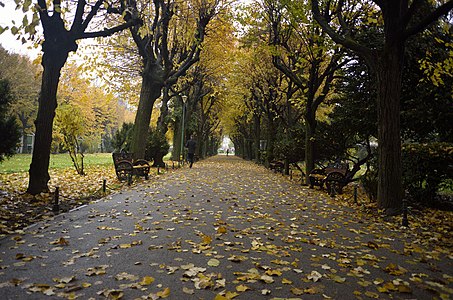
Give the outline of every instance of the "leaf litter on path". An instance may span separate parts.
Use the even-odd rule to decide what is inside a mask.
[[[304,298],[310,295],[335,299],[343,297],[360,299],[375,298],[419,298],[434,297],[445,299],[451,298],[453,284],[451,242],[447,240],[451,227],[451,214],[445,213],[443,224],[422,218],[413,222],[410,229],[400,228],[398,218],[389,221],[370,211],[371,205],[355,206],[342,197],[331,198],[323,192],[303,187],[283,176],[269,172],[261,166],[232,157],[215,157],[194,165],[192,169],[185,168],[162,176],[156,181],[149,181],[87,207],[80,213],[39,224],[23,234],[10,236],[2,242],[7,250],[0,263],[0,293],[37,293],[43,296],[56,293],[65,298],[87,298],[101,296],[109,298],[176,299],[239,299],[267,297],[271,299]],[[439,225],[437,231],[430,231],[432,223]],[[50,251],[55,245],[62,249],[56,252]],[[59,281],[46,280],[44,274]]]

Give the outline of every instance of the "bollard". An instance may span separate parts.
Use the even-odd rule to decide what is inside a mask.
[[[157,170],[157,175],[160,175],[160,168],[158,165]]]
[[[290,178],[292,181],[293,177],[293,173],[291,169],[290,171]]]
[[[59,211],[59,189],[58,185],[55,189],[54,198],[54,203],[52,209],[52,210],[54,213],[58,213]]]
[[[128,176],[128,185],[130,186],[132,183],[132,173],[129,173]]]
[[[403,213],[402,222],[402,226],[407,227],[408,227],[409,223],[408,222],[408,215],[407,217],[408,212],[407,203],[406,199],[403,199]]]
[[[332,182],[331,184],[330,189],[329,193],[330,191],[330,195],[333,199],[336,195],[336,191],[335,186]]]
[[[358,188],[357,190],[357,184],[355,184],[354,187],[354,200],[355,204],[358,204],[358,202],[357,195],[358,197],[357,192]]]
[[[102,190],[105,195],[106,192],[106,179],[103,179],[103,181]]]

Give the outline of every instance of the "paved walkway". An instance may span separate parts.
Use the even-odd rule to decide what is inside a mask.
[[[451,249],[443,250],[409,230],[401,229],[391,224],[369,219],[359,211],[337,205],[324,193],[299,186],[280,175],[271,173],[262,167],[233,157],[218,156],[195,164],[192,169],[184,168],[162,176],[156,181],[137,186],[69,213],[63,214],[25,230],[23,234],[9,236],[0,241],[0,299],[59,299],[63,298],[94,299],[156,299],[160,298],[177,299],[393,299],[449,299],[452,295],[452,281],[453,271]]]

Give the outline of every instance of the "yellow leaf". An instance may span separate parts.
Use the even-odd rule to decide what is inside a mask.
[[[273,283],[274,281],[274,279],[270,276],[266,275],[262,275],[260,278],[260,280],[264,281],[266,283]]]
[[[218,259],[210,259],[207,264],[210,266],[215,267],[219,266],[220,262]]]
[[[231,292],[229,291],[227,292],[226,292],[225,296],[227,300],[233,299],[234,298],[238,296],[239,296],[239,294],[235,292]]]
[[[250,288],[244,285],[240,285],[236,287],[236,291],[240,292],[244,292],[245,291],[250,290]]]
[[[281,276],[282,274],[282,272],[278,270],[267,270],[265,273],[270,276]]]
[[[166,288],[162,291],[158,292],[156,295],[159,297],[163,298],[167,298],[170,294],[170,290],[168,287]]]
[[[263,289],[262,291],[261,289],[261,294],[264,295],[269,295],[271,292],[271,290],[267,289]]]
[[[378,299],[379,297],[379,295],[378,294],[373,292],[368,291],[364,293],[366,296],[371,298]]]
[[[282,284],[292,284],[293,282],[291,280],[284,278],[282,280]]]
[[[304,294],[304,290],[297,288],[293,288],[291,289],[291,293],[293,293],[295,295],[300,295]]]
[[[194,290],[192,289],[186,288],[188,287],[183,287],[183,292],[187,294],[193,295],[194,294]]]
[[[333,277],[332,275],[332,280],[333,280],[338,283],[344,283],[346,280],[346,278],[338,276],[339,275],[334,275]]]
[[[108,291],[108,298],[111,299],[115,300],[120,299],[124,296],[124,295],[123,291],[117,290],[112,290]]]
[[[400,293],[411,293],[412,291],[410,287],[406,285],[399,285],[398,288],[397,288]]]
[[[227,232],[227,228],[225,226],[221,226],[217,229],[217,233],[222,234],[228,233]]]
[[[212,237],[207,235],[204,235],[203,233],[202,238],[202,243],[207,245],[211,244],[212,240]]]
[[[153,283],[155,279],[153,277],[149,276],[145,276],[140,283],[140,285],[149,285]]]

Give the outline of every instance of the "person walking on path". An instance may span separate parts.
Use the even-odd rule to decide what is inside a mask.
[[[190,168],[192,168],[194,160],[194,158],[196,147],[196,141],[194,140],[192,134],[184,147],[188,148],[188,160],[190,164]]]

